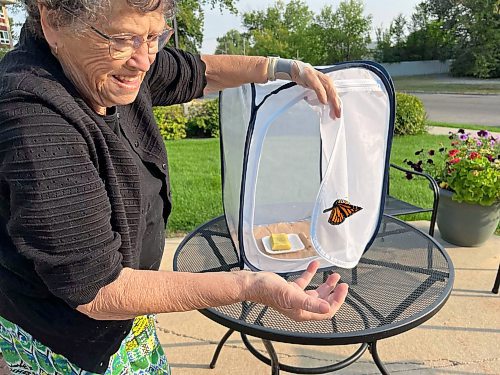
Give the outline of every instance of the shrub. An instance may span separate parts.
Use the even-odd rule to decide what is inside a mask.
[[[411,135],[422,134],[426,132],[426,121],[427,115],[423,103],[420,99],[413,95],[401,93],[396,93],[396,100],[397,104],[396,107],[395,130],[395,135]]]
[[[212,137],[216,138],[219,137],[219,102],[218,98],[213,100],[194,101],[190,104],[187,123],[187,133],[188,137]]]
[[[181,105],[172,105],[174,106],[162,107],[157,107],[153,108],[153,112],[158,126],[163,139],[168,140],[174,140],[186,138],[186,125],[188,120],[184,114],[183,109]]]

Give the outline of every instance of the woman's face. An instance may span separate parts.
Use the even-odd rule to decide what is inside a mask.
[[[155,59],[156,55],[148,53],[148,43],[143,43],[130,58],[119,60],[114,59],[110,56],[108,41],[89,28],[76,38],[70,28],[62,28],[54,32],[57,39],[57,57],[63,67],[65,73],[75,85],[88,104],[98,113],[105,114],[106,108],[116,105],[125,105],[134,101],[147,71]],[[106,21],[92,24],[100,31],[107,35],[128,34],[133,34],[145,39],[152,35],[160,33],[164,30],[165,24],[163,14],[160,10],[146,13],[139,12],[127,5],[126,0],[112,1],[111,12]]]

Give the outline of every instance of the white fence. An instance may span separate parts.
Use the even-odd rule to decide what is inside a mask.
[[[450,72],[450,68],[452,60],[441,61],[437,60],[431,60],[427,61],[411,61],[396,63],[384,63],[382,64],[387,70],[391,76],[415,76],[419,75],[440,74],[446,74]]]

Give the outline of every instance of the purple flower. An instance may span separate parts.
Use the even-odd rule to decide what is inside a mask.
[[[434,161],[432,159],[428,159],[427,162],[429,164],[434,164]]]
[[[465,134],[465,130],[463,129],[459,129],[457,133],[461,134]]]
[[[412,174],[408,172],[406,172],[406,177],[408,180],[412,180],[413,178],[413,174]]]
[[[483,145],[482,141],[481,140],[477,140],[477,146],[480,147]]]
[[[415,153],[416,156],[420,155],[423,151],[423,149],[420,150],[416,152]]]
[[[489,132],[485,130],[481,130],[477,132],[477,135],[480,137],[487,137],[489,136]]]
[[[464,141],[468,139],[468,135],[466,134],[461,134],[459,137],[460,140]]]
[[[433,150],[429,150],[428,154],[431,156],[434,156],[435,155],[435,151]]]

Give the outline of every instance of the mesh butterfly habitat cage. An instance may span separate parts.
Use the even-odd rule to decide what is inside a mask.
[[[221,153],[224,215],[232,241],[239,254],[242,268],[270,271],[282,274],[303,271],[312,259],[318,259],[322,269],[335,267],[354,268],[362,255],[374,240],[381,222],[388,177],[390,149],[394,125],[395,99],[393,83],[384,68],[374,62],[346,62],[321,70],[332,78],[342,103],[341,119],[332,119],[329,114],[331,106],[319,104],[314,91],[286,81],[276,81],[265,84],[249,84],[220,92]],[[281,239],[285,239],[285,247],[278,246]]]

